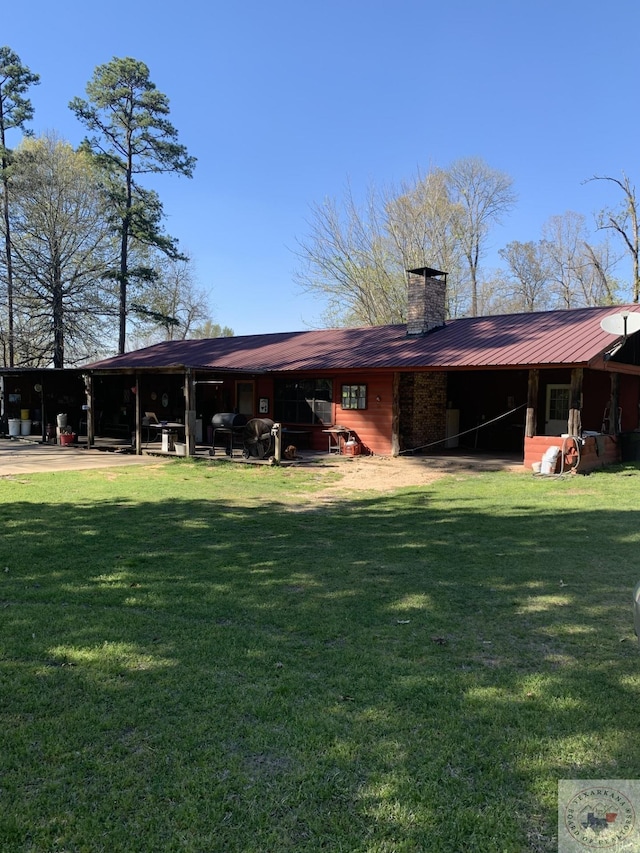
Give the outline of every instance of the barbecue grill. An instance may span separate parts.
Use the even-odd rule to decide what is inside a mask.
[[[210,452],[211,456],[215,454],[216,442],[216,438],[219,434],[223,438],[226,454],[232,457],[233,453],[234,443],[237,445],[242,442],[244,447],[244,430],[247,424],[247,419],[243,414],[232,413],[218,413],[214,415],[212,419],[213,435],[213,446]]]
[[[243,453],[246,458],[254,458],[263,459],[273,454],[275,446],[274,436],[272,434],[274,423],[271,419],[263,418],[255,418],[248,421],[243,429]]]

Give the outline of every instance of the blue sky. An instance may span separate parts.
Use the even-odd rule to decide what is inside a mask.
[[[519,204],[493,238],[495,251],[512,240],[537,240],[546,219],[572,209],[590,218],[601,207],[622,200],[608,182],[582,183],[594,174],[637,174],[638,125],[636,41],[640,26],[640,5],[634,0],[482,0],[243,0],[219,0],[75,2],[54,3],[33,0],[13,5],[3,21],[1,43],[9,45],[42,80],[31,92],[35,134],[53,130],[76,145],[85,133],[68,108],[71,97],[82,95],[95,67],[117,56],[131,56],[148,64],[152,81],[170,98],[171,118],[189,152],[199,159],[193,179],[165,176],[156,185],[167,213],[167,229],[194,258],[199,284],[210,291],[216,321],[240,334],[303,329],[318,324],[323,305],[301,294],[294,282],[296,242],[309,232],[310,206],[328,197],[342,197],[347,180],[358,195],[372,183],[380,187],[406,180],[434,165],[444,167],[460,157],[477,156],[513,177]]]

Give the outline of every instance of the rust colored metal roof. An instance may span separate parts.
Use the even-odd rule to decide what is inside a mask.
[[[563,365],[590,365],[616,344],[616,337],[603,331],[599,325],[602,318],[622,311],[640,312],[640,305],[621,306],[456,319],[424,336],[408,338],[405,325],[305,331],[182,341],[165,342],[88,365],[84,369],[107,370],[131,370],[185,368],[246,372],[269,372],[356,369],[459,369],[500,367],[505,368]]]

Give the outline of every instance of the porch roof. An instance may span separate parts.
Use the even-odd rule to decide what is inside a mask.
[[[257,373],[319,370],[388,369],[428,369],[432,370],[533,367],[569,365],[594,366],[620,339],[602,330],[600,320],[621,311],[640,312],[639,305],[604,307],[455,319],[423,336],[407,336],[405,325],[318,330],[165,342],[86,365],[84,369],[100,371],[153,370],[186,368]]]

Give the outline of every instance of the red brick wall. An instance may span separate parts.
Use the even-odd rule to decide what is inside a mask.
[[[412,272],[408,272],[407,335],[421,335],[434,328],[442,327],[445,323],[446,289],[446,280]]]
[[[620,461],[620,446],[616,437],[604,435],[586,437],[583,444],[579,446],[580,458],[577,468],[577,473],[586,473],[610,465],[615,464]],[[562,449],[564,440],[558,436],[534,436],[530,438],[525,436],[524,461],[525,468],[532,469],[533,464],[541,461],[545,451],[552,446],[556,446]],[[565,451],[564,470],[568,470],[573,464],[571,458],[574,452],[573,441],[571,438],[564,443]],[[557,471],[560,471],[560,457],[558,457]]]
[[[422,372],[420,373],[402,374],[400,381],[400,428],[400,450],[406,450],[418,448],[444,439],[446,434],[447,374],[436,372]],[[439,444],[429,449],[435,452],[443,449],[444,444]]]

